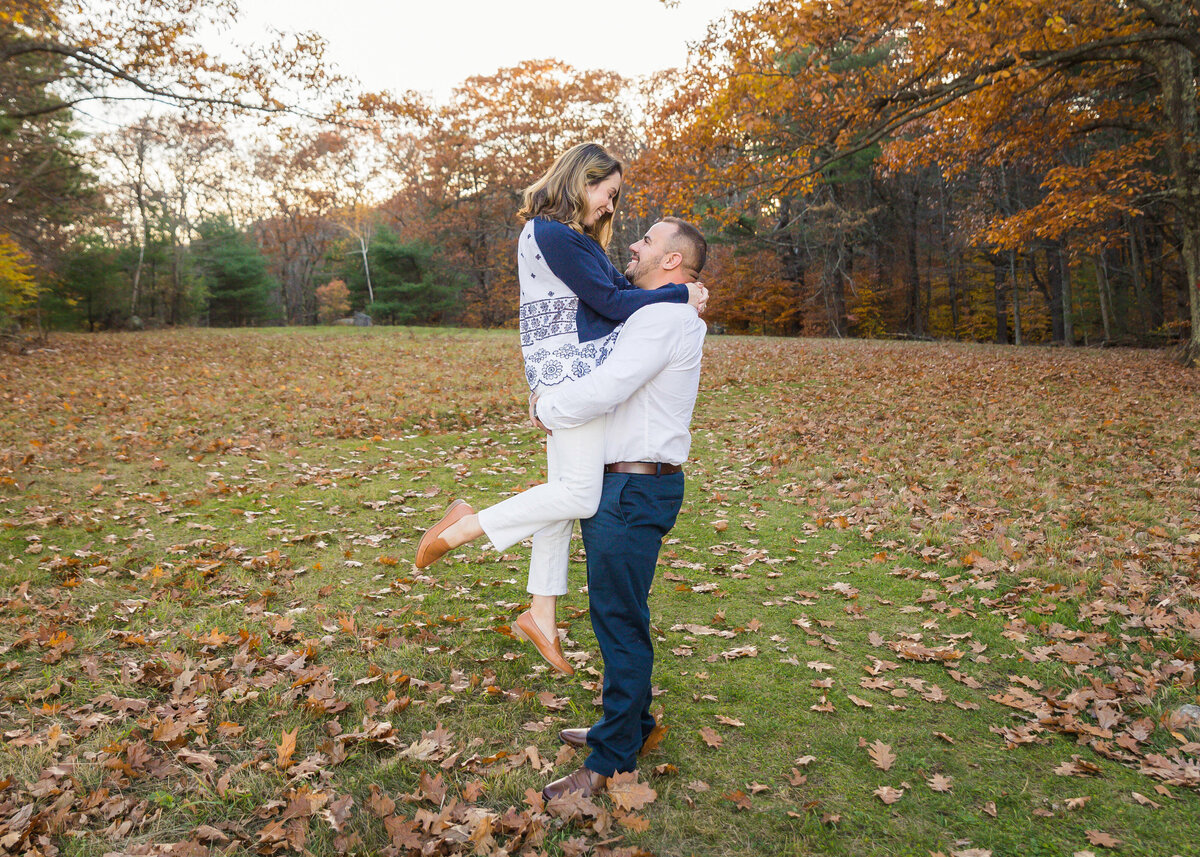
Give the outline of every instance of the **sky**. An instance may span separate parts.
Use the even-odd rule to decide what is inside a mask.
[[[558,58],[579,69],[608,69],[629,77],[684,65],[688,42],[702,39],[709,23],[730,8],[745,9],[754,5],[753,0],[681,0],[671,9],[658,0],[609,0],[594,4],[555,0],[522,0],[516,3],[477,0],[240,0],[241,21],[230,37],[240,43],[264,40],[270,27],[287,32],[315,30],[328,42],[328,57],[342,72],[359,79],[367,90],[417,91],[441,101],[467,76],[486,75],[529,59]]]

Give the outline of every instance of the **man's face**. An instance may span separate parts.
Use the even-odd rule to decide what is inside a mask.
[[[642,238],[630,246],[631,260],[625,271],[625,276],[635,285],[658,268],[661,261],[668,251],[668,241],[673,236],[674,228],[671,224],[659,222],[652,225]]]

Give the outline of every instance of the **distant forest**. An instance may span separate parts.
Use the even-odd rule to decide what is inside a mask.
[[[765,3],[715,23],[683,68],[639,81],[540,59],[464,81],[445,102],[355,90],[324,63],[321,40],[310,36],[228,62],[205,56],[172,24],[181,13],[221,21],[228,5],[128,0],[96,7],[18,0],[0,12],[0,322],[4,329],[104,330],[185,325],[308,325],[365,312],[377,323],[501,327],[515,324],[518,293],[514,252],[520,191],[569,146],[588,139],[603,143],[628,162],[612,253],[615,262],[654,219],[669,213],[696,221],[711,241],[709,323],[718,330],[778,335],[933,338],[1019,343],[1178,345],[1185,363],[1200,355],[1200,135],[1196,103],[1200,15],[1192,2],[945,2],[936,13],[920,2]],[[117,98],[152,101],[145,111],[101,132],[85,129],[80,111]]]

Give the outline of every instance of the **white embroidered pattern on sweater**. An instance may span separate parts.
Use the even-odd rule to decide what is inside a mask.
[[[519,313],[519,329],[527,382],[531,389],[555,386],[564,382],[585,377],[597,366],[601,365],[611,352],[620,327],[602,339],[581,344],[578,340],[577,319],[579,299],[567,285],[553,273],[538,247],[534,233],[534,224],[531,220],[523,230],[518,247],[518,265],[521,284],[521,301]]]

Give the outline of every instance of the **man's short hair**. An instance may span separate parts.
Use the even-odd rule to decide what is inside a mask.
[[[662,222],[675,226],[676,230],[674,235],[670,240],[669,250],[679,252],[682,257],[683,266],[697,275],[701,272],[706,262],[707,254],[707,242],[700,230],[690,223],[678,217],[669,216],[662,218]]]

